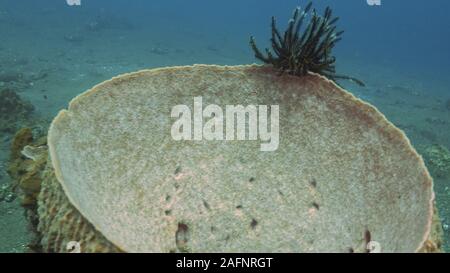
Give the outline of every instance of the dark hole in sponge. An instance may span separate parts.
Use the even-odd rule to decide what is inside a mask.
[[[366,228],[364,235],[365,242],[368,243],[371,241],[371,232],[367,229]]]
[[[364,235],[365,245],[368,246],[368,244],[372,241],[371,234],[371,233],[367,228],[364,233]],[[370,251],[367,247],[366,252],[370,252]]]
[[[178,223],[178,228],[175,235],[176,243],[178,249],[182,252],[187,252],[188,249],[187,244],[188,243],[190,234],[189,233],[189,228],[187,224],[183,223]]]
[[[258,221],[256,219],[252,219],[252,220],[250,225],[252,229],[255,229],[258,224]]]
[[[203,199],[203,204],[206,209],[209,210],[210,210],[210,207],[208,203],[204,200]]]

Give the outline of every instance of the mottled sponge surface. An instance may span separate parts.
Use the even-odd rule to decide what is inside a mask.
[[[61,111],[52,123],[48,137],[50,156],[57,180],[70,204],[108,241],[123,251],[136,252],[364,252],[368,241],[378,241],[382,252],[411,252],[419,250],[429,236],[433,213],[433,195],[432,181],[421,158],[412,147],[406,136],[373,107],[359,100],[327,79],[313,74],[301,78],[287,75],[281,76],[269,67],[253,66],[228,67],[196,65],[142,71],[117,77],[101,84],[74,99],[67,110]],[[271,152],[260,152],[260,141],[174,141],[170,133],[174,120],[170,115],[172,107],[179,104],[192,106],[195,96],[203,96],[203,104],[230,105],[280,105],[280,142],[278,150]]]
[[[70,247],[70,242],[75,242],[79,243],[81,253],[107,253],[122,252],[110,242],[86,220],[74,206],[70,202],[61,187],[54,174],[53,168],[48,164],[43,173],[41,188],[38,200],[38,211],[39,219],[37,227],[40,251],[48,253],[65,253],[78,250]]]

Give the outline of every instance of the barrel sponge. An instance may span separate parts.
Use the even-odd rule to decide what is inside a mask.
[[[63,253],[71,251],[67,247],[69,242],[73,240],[80,242],[81,251],[87,253],[116,253],[122,251],[111,243],[82,216],[79,211],[70,204],[61,187],[57,181],[51,166],[47,166],[43,181],[44,186],[39,199],[39,228],[38,232],[39,240],[39,250],[50,253],[59,252]],[[434,208],[435,212],[433,219],[432,231],[428,239],[419,252],[431,253],[442,252],[443,234],[442,226],[436,208]]]
[[[41,251],[51,253],[62,253],[69,252],[68,245],[70,241],[79,242],[82,252],[108,253],[121,251],[102,236],[69,202],[55,176],[52,167],[48,165],[44,173],[41,186],[41,190],[38,200],[38,209],[39,221],[37,229],[40,239],[40,247]]]
[[[43,240],[49,251],[63,251],[67,241],[79,241],[85,245],[84,251],[177,252],[364,252],[369,241],[376,241],[384,252],[408,252],[423,251],[427,246],[432,224],[434,196],[432,180],[421,158],[416,152],[405,135],[372,106],[358,99],[322,76],[311,74],[304,77],[281,75],[269,67],[252,65],[231,67],[196,65],[192,66],[146,70],[117,77],[101,84],[75,98],[53,121],[49,131],[48,142],[51,166],[43,183],[39,202],[40,230],[48,236]],[[170,115],[172,107],[179,104],[192,105],[194,97],[203,97],[203,104],[230,105],[280,105],[280,143],[277,151],[260,152],[260,141],[175,141],[170,135],[173,119]]]

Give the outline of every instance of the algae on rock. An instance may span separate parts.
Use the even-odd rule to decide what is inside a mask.
[[[42,176],[42,172],[47,162],[47,155],[46,138],[42,137],[34,140],[31,128],[23,128],[16,133],[11,145],[10,158],[8,168],[8,173],[12,180],[11,188],[19,197],[20,203],[25,209],[25,215],[29,223],[29,229],[37,236],[29,243],[28,247],[30,251],[40,251],[40,246],[39,237],[36,228],[39,221],[37,214],[37,199],[41,190]]]

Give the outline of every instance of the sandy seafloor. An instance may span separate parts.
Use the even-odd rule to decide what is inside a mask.
[[[3,14],[0,18],[0,32],[2,36],[0,46],[0,72],[10,71],[22,73],[24,77],[22,83],[10,83],[0,82],[0,89],[14,84],[19,95],[28,100],[36,107],[36,115],[49,122],[61,108],[65,108],[73,97],[100,82],[122,73],[148,68],[199,63],[228,65],[252,63],[256,61],[248,47],[248,36],[236,37],[231,30],[211,34],[199,29],[184,29],[180,32],[176,28],[177,36],[170,35],[171,28],[163,32],[155,32],[150,29],[130,26],[119,20],[108,26],[96,29],[88,29],[84,23],[77,27],[72,26],[68,28],[62,24],[49,25],[44,29],[16,20],[4,19],[8,15]],[[361,88],[351,83],[341,82],[345,87],[359,97],[375,105],[391,121],[406,132],[414,145],[441,144],[450,149],[450,111],[445,107],[445,103],[450,97],[450,79],[445,78],[445,72],[429,68],[404,66],[392,59],[386,59],[381,55],[376,61],[364,59],[363,52],[346,53],[338,55],[339,71],[359,78],[366,82],[367,88]],[[0,252],[20,252],[25,250],[25,245],[30,237],[22,211],[17,200],[13,202],[0,202]],[[435,180],[438,206],[445,230],[447,251],[449,250],[450,226],[450,181]],[[0,140],[0,185],[10,182],[5,170],[11,139],[11,135],[1,135]],[[52,14],[53,10],[41,10],[43,14]],[[345,39],[340,46],[345,46]]]

